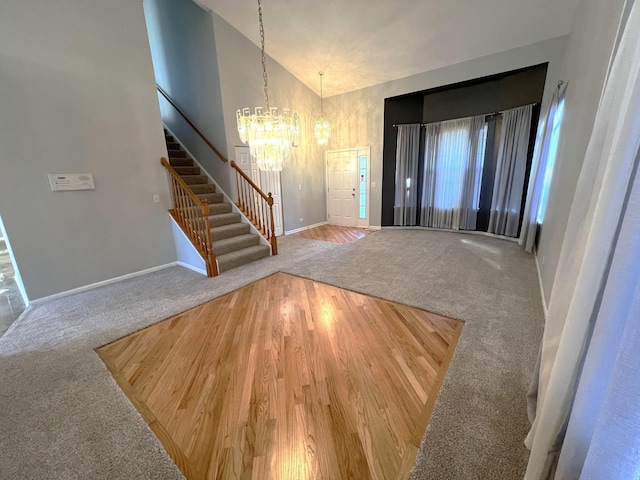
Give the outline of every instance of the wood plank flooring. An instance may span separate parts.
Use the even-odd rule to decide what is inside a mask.
[[[99,355],[188,479],[254,479],[295,480],[318,479],[407,479],[463,324],[464,323],[424,311],[290,275],[278,273],[98,349]]]
[[[363,228],[347,227],[327,224],[311,229],[300,232],[292,235],[304,238],[345,244],[358,240],[371,233],[371,231]]]

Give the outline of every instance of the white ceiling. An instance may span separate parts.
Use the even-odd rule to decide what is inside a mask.
[[[323,88],[325,96],[335,95],[537,42],[569,33],[577,0],[275,0],[263,0],[262,5],[267,53],[313,90],[319,94],[319,71],[324,71]],[[256,44],[260,44],[258,23],[257,0],[196,0],[209,7]]]

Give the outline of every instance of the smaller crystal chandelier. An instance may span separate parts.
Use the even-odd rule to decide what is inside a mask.
[[[324,117],[323,108],[323,99],[322,82],[323,72],[319,72],[320,80],[321,113],[320,117],[316,118],[314,121],[314,135],[319,145],[327,145],[331,134],[332,123],[330,119]]]
[[[261,52],[264,86],[265,107],[256,107],[253,115],[249,108],[237,109],[237,125],[240,138],[243,143],[249,143],[250,153],[256,160],[259,169],[263,171],[282,171],[284,160],[288,155],[292,146],[297,144],[299,132],[298,123],[298,114],[292,113],[287,109],[283,109],[281,115],[277,107],[270,107],[269,101],[266,64],[264,29],[262,15],[261,0],[258,0],[258,7],[261,48]]]

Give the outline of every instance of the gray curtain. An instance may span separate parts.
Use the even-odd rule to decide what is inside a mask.
[[[503,114],[499,152],[496,170],[488,232],[511,237],[517,237],[521,208],[522,197],[524,186],[527,156],[531,125],[532,105],[507,110]]]
[[[486,142],[486,124],[484,115],[427,124],[425,135],[423,186],[421,204],[420,226],[459,230],[475,230],[476,225]]]
[[[407,125],[398,125],[397,132],[396,166],[395,181],[394,225],[401,226],[415,226],[417,221],[417,199],[418,177],[419,147],[421,128],[421,124],[411,124]]]

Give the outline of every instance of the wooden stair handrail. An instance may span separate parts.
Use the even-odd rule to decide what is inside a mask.
[[[163,96],[176,110],[201,138],[214,152],[222,161],[226,163],[229,161],[205,136],[193,123],[171,98],[163,88],[156,84],[158,90]]]
[[[213,243],[209,221],[210,209],[208,202],[198,197],[164,157],[159,161],[168,171],[171,179],[173,207],[169,212],[205,261],[208,276],[217,276],[219,272],[216,258],[213,247]]]
[[[195,202],[201,204],[203,208],[203,214],[208,217],[210,214],[210,209],[208,204],[205,200],[201,199],[192,191],[188,185],[175,170],[169,163],[166,158],[162,157],[161,159],[161,163],[169,172],[180,185]]]
[[[260,233],[270,242],[271,246],[272,255],[278,255],[277,239],[275,233],[275,226],[273,210],[274,199],[271,192],[265,194],[237,164],[233,159],[230,163],[231,167],[236,171],[236,178],[238,193],[238,200],[236,205],[253,224]],[[258,200],[260,198],[264,203],[261,204]]]
[[[239,174],[252,186],[254,190],[268,202],[270,197],[264,193],[246,174],[237,164],[233,159],[230,163],[231,167],[235,169],[237,172]],[[273,201],[271,198],[271,204]]]

